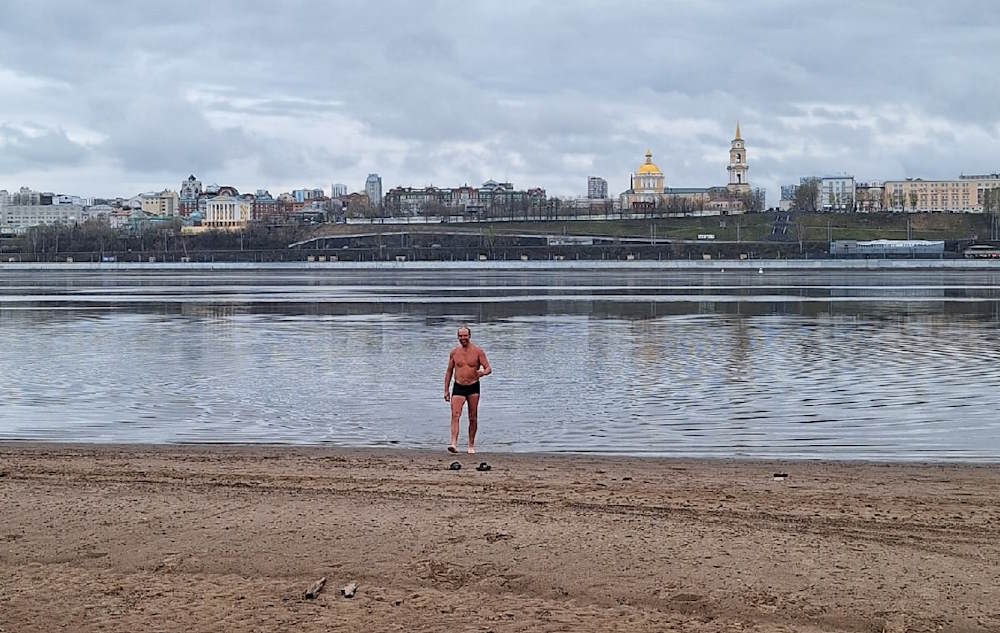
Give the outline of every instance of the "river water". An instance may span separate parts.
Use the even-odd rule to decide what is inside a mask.
[[[1000,453],[1000,273],[949,271],[689,272],[651,268],[458,270],[430,269],[122,271],[3,271],[0,280],[0,439],[164,443],[277,443],[440,448],[448,441],[448,406],[442,398],[445,364],[459,324],[467,323],[495,369],[483,382],[479,444],[481,451],[587,452],[650,455],[906,460],[997,460]]]

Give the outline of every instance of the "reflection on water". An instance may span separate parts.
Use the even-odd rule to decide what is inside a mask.
[[[995,412],[1000,409],[999,276],[988,272],[774,273],[661,272],[646,269],[585,271],[306,271],[151,273],[3,273],[0,290],[0,438],[133,442],[270,442],[439,447],[447,440],[448,409],[442,398],[444,364],[459,322],[472,323],[474,339],[486,348],[496,372],[484,381],[481,440],[484,449],[694,455],[912,459],[996,459],[1000,444]]]

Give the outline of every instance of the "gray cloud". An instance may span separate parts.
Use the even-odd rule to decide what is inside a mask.
[[[0,107],[6,181],[0,187],[15,188],[43,162],[91,172],[94,191],[73,191],[87,196],[154,181],[173,188],[189,173],[244,189],[326,185],[336,180],[359,190],[368,171],[381,172],[386,186],[473,183],[493,176],[563,194],[583,193],[587,175],[604,175],[615,192],[623,189],[648,146],[673,186],[723,184],[730,137],[737,118],[747,142],[752,181],[766,184],[773,203],[777,185],[811,173],[854,173],[858,178],[951,177],[963,171],[997,171],[994,147],[1000,140],[1000,82],[993,81],[992,62],[1000,57],[1000,14],[989,0],[936,3],[841,2],[834,5],[767,0],[750,3],[685,2],[632,5],[591,0],[565,4],[533,1],[328,3],[243,1],[125,3],[42,0],[10,3],[0,26],[0,85],[10,97]],[[58,191],[82,180],[35,184]]]
[[[55,167],[79,165],[89,153],[88,148],[71,140],[63,129],[48,129],[33,125],[22,127],[15,127],[9,124],[0,124],[0,169],[13,170],[23,167],[51,166]]]

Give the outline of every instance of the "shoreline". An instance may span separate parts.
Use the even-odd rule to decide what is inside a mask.
[[[985,271],[1000,270],[1000,260],[954,258],[956,259],[768,259],[746,260],[721,259],[707,260],[538,260],[520,261],[514,260],[396,261],[312,261],[256,262],[116,262],[112,263],[92,262],[0,262],[0,270],[23,271],[56,271],[65,272],[88,271],[194,271],[217,270],[425,270],[579,270],[647,269],[704,272],[808,271],[903,271],[916,270]]]
[[[1000,630],[1000,468],[962,463],[893,463],[632,457],[553,454],[449,453],[438,451],[273,445],[112,445],[3,441],[0,450],[0,586],[0,631],[93,630],[377,630],[586,631],[803,632],[918,631],[975,632]],[[324,575],[328,586],[314,601],[302,598],[305,588]],[[348,601],[338,590],[350,582],[359,582],[358,596]],[[481,460],[491,463],[488,473],[474,470]]]
[[[910,457],[859,457],[807,456],[800,454],[785,456],[760,456],[727,454],[635,453],[591,451],[546,451],[542,450],[510,451],[486,448],[474,456],[485,455],[512,460],[551,458],[648,461],[653,462],[674,462],[752,464],[808,464],[838,466],[947,466],[992,468],[1000,466],[1000,456],[990,458],[980,457],[961,458],[951,457],[932,458],[924,456]],[[441,452],[437,448],[390,445],[353,446],[317,443],[225,441],[211,442],[136,442],[120,441],[98,442],[62,439],[48,440],[33,438],[0,437],[0,454],[7,449],[19,449],[53,451],[57,450],[90,449],[94,450],[166,452],[183,451],[230,451],[236,453],[253,453],[263,451],[283,451],[309,453],[336,453],[354,456],[391,455],[412,458],[440,456]],[[474,457],[461,450],[450,457]]]

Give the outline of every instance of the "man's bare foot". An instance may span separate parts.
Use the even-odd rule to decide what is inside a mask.
[[[475,450],[474,447],[470,446],[468,449],[468,454],[475,454]]]
[[[447,448],[448,452],[453,453],[457,453],[457,447],[454,445],[449,445]]]

